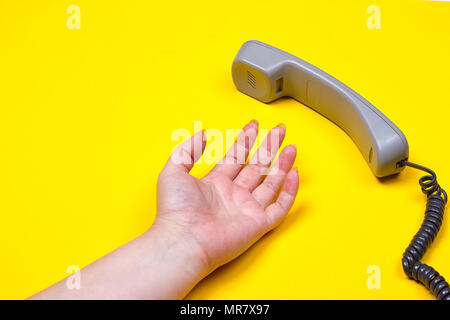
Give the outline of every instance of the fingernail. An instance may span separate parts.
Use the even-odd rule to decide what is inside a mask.
[[[298,168],[299,167],[295,166],[291,169],[298,173]]]
[[[280,123],[275,127],[279,127],[285,129],[286,129],[286,125],[284,123]]]

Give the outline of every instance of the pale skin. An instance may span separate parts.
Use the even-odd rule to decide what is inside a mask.
[[[159,175],[157,189],[157,215],[154,223],[144,234],[81,270],[81,289],[69,290],[64,279],[29,299],[181,299],[203,278],[220,266],[236,258],[269,231],[279,225],[294,203],[299,184],[297,168],[292,168],[296,157],[296,148],[292,145],[286,146],[273,165],[274,158],[285,136],[285,125],[278,125],[269,132],[266,139],[249,162],[245,163],[258,131],[258,122],[253,120],[245,126],[224,158],[205,177],[198,179],[189,174],[195,163],[202,156],[206,143],[206,135],[204,131],[199,132],[178,147],[169,159]]]

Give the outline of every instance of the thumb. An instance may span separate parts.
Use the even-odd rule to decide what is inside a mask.
[[[172,154],[168,160],[162,172],[163,174],[182,173],[186,173],[190,172],[193,167],[195,162],[201,157],[204,151],[206,144],[206,133],[204,129],[195,134],[188,140],[179,145]]]

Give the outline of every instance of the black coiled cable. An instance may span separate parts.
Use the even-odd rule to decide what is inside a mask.
[[[427,201],[424,221],[419,230],[403,254],[402,263],[405,274],[409,277],[421,283],[433,293],[437,298],[443,300],[450,300],[450,289],[449,285],[444,278],[433,268],[419,261],[433,241],[441,227],[445,206],[447,202],[447,195],[437,182],[436,174],[431,170],[427,168],[404,160],[401,165],[406,165],[429,173],[418,180],[423,193],[427,196]]]

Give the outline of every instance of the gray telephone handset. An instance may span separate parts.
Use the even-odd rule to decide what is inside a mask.
[[[403,133],[385,116],[369,102],[344,84],[318,68],[290,54],[259,41],[249,41],[243,44],[233,62],[232,69],[232,77],[237,88],[244,93],[263,102],[270,102],[284,96],[292,97],[320,113],[341,127],[355,142],[372,171],[379,178],[397,173],[409,166],[427,172],[419,181],[422,191],[427,197],[427,205],[423,224],[403,254],[402,265],[407,276],[423,284],[439,299],[450,300],[450,286],[440,274],[431,266],[421,263],[420,260],[437,235],[442,223],[445,206],[447,202],[447,195],[437,182],[436,174],[430,169],[408,161],[408,143]]]
[[[403,133],[386,117],[377,109],[357,93],[338,80],[316,67],[294,56],[276,48],[258,41],[249,41],[243,44],[232,65],[232,72],[233,80],[237,88],[244,93],[263,102],[270,102],[284,96],[292,97],[320,113],[341,127],[355,142],[372,171],[378,177],[383,177],[400,172],[405,167],[398,164],[408,159],[408,143]]]

